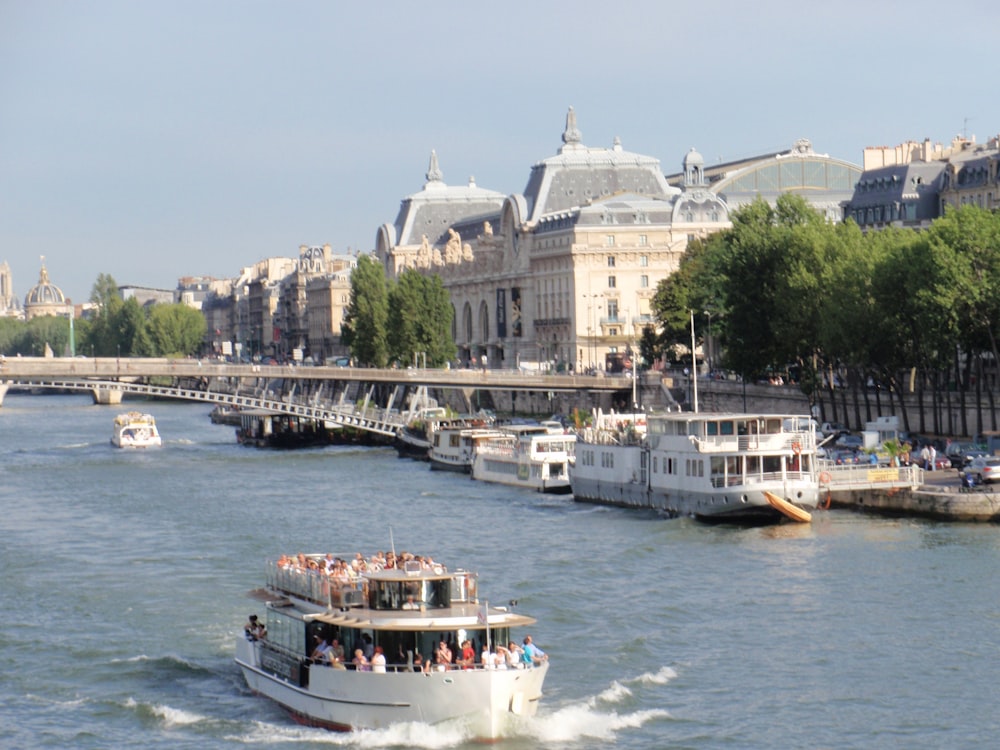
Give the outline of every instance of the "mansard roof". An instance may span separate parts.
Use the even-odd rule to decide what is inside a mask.
[[[458,223],[498,215],[505,197],[502,193],[478,187],[472,177],[466,186],[450,186],[444,183],[436,152],[432,151],[425,183],[422,190],[404,198],[393,226],[396,234],[394,244],[405,246],[420,245],[424,234],[432,245],[447,243],[449,228]]]
[[[657,159],[623,150],[620,140],[616,138],[611,148],[588,147],[583,145],[574,110],[570,107],[566,120],[566,127],[562,136],[563,145],[556,154],[533,165],[524,194],[527,210],[526,221],[536,223],[547,215],[566,211],[600,201],[621,194],[632,194],[648,199],[670,200],[680,192],[667,184]]]
[[[881,206],[889,202],[916,201],[926,201],[936,206],[938,187],[948,163],[941,161],[930,161],[892,165],[864,172],[857,181],[853,194],[848,204],[848,210],[873,206]]]

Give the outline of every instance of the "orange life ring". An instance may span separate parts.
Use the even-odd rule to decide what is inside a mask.
[[[800,455],[802,451],[801,443],[796,441],[791,444],[792,451],[796,455]]]
[[[823,484],[828,484],[831,482],[832,478],[831,474],[827,471],[822,471],[819,475],[819,482]]]

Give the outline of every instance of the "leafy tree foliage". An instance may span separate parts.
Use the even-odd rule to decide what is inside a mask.
[[[200,312],[182,304],[157,304],[150,309],[147,327],[151,343],[157,356],[183,356],[197,352],[203,340],[207,325],[204,317]]]
[[[351,291],[350,300],[342,326],[342,342],[350,348],[352,356],[356,362],[382,368],[387,364],[389,352],[387,331],[388,315],[388,286],[382,266],[375,259],[362,254],[351,276]]]
[[[923,233],[899,228],[863,234],[853,222],[830,224],[799,197],[784,194],[770,207],[762,198],[732,213],[732,228],[690,245],[678,271],[659,283],[653,302],[662,335],[645,335],[642,343],[658,355],[690,340],[690,317],[693,311],[699,340],[705,342],[706,310],[712,310],[712,337],[723,345],[725,366],[750,379],[794,365],[801,375],[801,388],[820,399],[825,390],[832,405],[833,383],[844,378],[868,400],[871,382],[882,385],[897,399],[906,390],[981,387],[987,363],[1000,362],[1000,216],[969,205],[948,212]],[[917,429],[970,434],[974,426],[920,425]],[[874,389],[874,399],[881,398],[879,387]]]
[[[390,289],[388,297],[388,341],[390,357],[403,363],[413,362],[415,355],[423,354],[429,367],[437,367],[454,358],[457,350],[451,339],[451,326],[453,318],[453,311],[448,294],[438,276],[425,276],[412,269],[406,269]]]

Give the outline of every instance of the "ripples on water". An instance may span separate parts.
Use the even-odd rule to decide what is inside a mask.
[[[0,409],[0,530],[3,534],[0,645],[4,674],[0,695],[0,747],[461,747],[468,741],[462,726],[403,725],[380,731],[345,735],[298,727],[276,706],[248,693],[232,660],[233,641],[253,604],[243,595],[260,584],[263,558],[283,552],[389,549],[428,552],[452,566],[477,569],[494,604],[517,598],[518,608],[539,618],[532,633],[554,660],[538,717],[512,721],[503,748],[980,747],[992,743],[1000,728],[988,701],[998,676],[998,529],[994,526],[951,525],[820,512],[813,525],[749,529],[713,528],[502,488],[432,471],[383,449],[334,448],[297,452],[257,451],[236,446],[231,428],[210,424],[205,405],[153,402],[141,406],[155,414],[166,444],[159,452],[117,452],[107,444],[115,410],[91,405],[87,397],[14,395]]]

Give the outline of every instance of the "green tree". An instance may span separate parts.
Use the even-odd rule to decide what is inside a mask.
[[[28,349],[22,353],[41,357],[45,352],[46,346],[50,347],[54,356],[60,357],[65,355],[68,349],[69,337],[69,319],[61,316],[48,315],[32,318],[26,325],[26,335],[21,347]]]
[[[351,275],[351,295],[342,326],[342,342],[348,346],[355,361],[377,367],[384,367],[388,360],[387,322],[388,318],[388,288],[383,267],[377,261],[366,254],[358,257],[358,263]]]
[[[204,317],[199,311],[182,304],[156,304],[149,310],[148,331],[155,353],[160,356],[184,356],[196,353],[202,344],[207,325]]]
[[[125,301],[111,319],[111,329],[122,356],[152,356],[155,350],[154,345],[148,331],[146,313],[135,298],[132,297]]]
[[[390,289],[388,299],[388,342],[390,358],[406,363],[412,362],[416,354],[423,353],[428,365],[434,367],[440,366],[455,357],[456,349],[451,338],[453,311],[448,294],[438,276],[425,276],[412,269],[407,269],[399,277],[397,281]]]
[[[26,334],[26,327],[23,321],[12,318],[0,317],[0,354],[9,355],[21,353],[24,354],[23,347]]]
[[[93,286],[89,300],[96,305],[96,310],[85,338],[79,339],[84,351],[88,349],[96,356],[116,356],[122,344],[115,322],[123,304],[118,292],[118,285],[110,274],[100,273]]]

